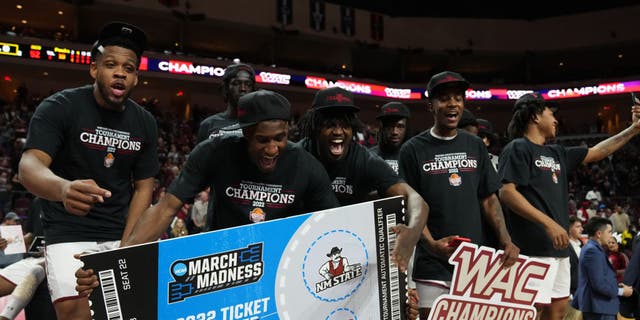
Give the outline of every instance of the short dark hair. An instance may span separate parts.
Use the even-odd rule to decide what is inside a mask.
[[[578,218],[578,217],[574,215],[570,215],[572,216],[569,216],[569,227],[573,225],[573,224],[577,222],[581,222]]]
[[[390,123],[394,123],[399,120],[406,119],[405,134],[404,141],[403,139],[402,144],[403,144],[410,139],[413,135],[410,118],[396,117],[389,118],[383,118],[379,120],[380,124],[380,128],[378,130],[376,134],[376,140],[378,145],[382,148],[385,143],[384,138],[383,130],[386,124]]]
[[[229,99],[229,87],[231,80],[237,76],[239,72],[243,71],[248,73],[252,82],[253,88],[252,92],[256,90],[255,71],[250,65],[242,63],[235,63],[226,67],[222,80],[221,86],[220,88],[222,97],[226,103]]]
[[[591,237],[595,235],[597,231],[601,231],[605,229],[607,225],[612,225],[612,223],[609,219],[597,216],[593,216],[595,217],[590,218],[584,228],[588,236]]]

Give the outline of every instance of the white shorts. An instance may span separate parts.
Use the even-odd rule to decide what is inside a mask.
[[[451,281],[429,280],[414,280],[416,285],[416,290],[418,294],[419,300],[419,308],[431,308],[436,299],[440,296],[446,294],[450,292]]]
[[[550,264],[549,275],[547,281],[545,282],[552,283],[552,286],[547,286],[546,291],[544,287],[537,295],[535,303],[541,305],[545,305],[550,304],[553,300],[557,300],[567,298],[570,296],[571,275],[570,274],[570,257],[565,257],[561,258],[557,257],[530,257],[541,260]]]
[[[75,299],[79,297],[75,289],[76,285],[76,281],[75,272],[84,265],[81,260],[74,258],[74,254],[98,252],[119,248],[120,244],[119,240],[115,241],[97,242],[78,242],[62,243],[47,245],[45,249],[47,280],[52,301],[55,303],[61,300]]]
[[[24,280],[26,276],[30,274],[34,268],[38,266],[44,268],[44,264],[45,258],[41,257],[36,258],[34,257],[27,257],[12,264],[0,270],[0,276],[15,285],[20,284]]]

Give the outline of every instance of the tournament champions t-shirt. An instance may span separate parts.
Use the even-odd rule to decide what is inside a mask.
[[[125,227],[129,204],[132,194],[132,181],[154,177],[159,169],[157,153],[157,124],[152,115],[130,99],[126,103],[123,112],[106,110],[97,104],[93,95],[91,85],[64,90],[45,99],[37,108],[30,123],[25,149],[38,149],[48,154],[52,159],[50,169],[57,175],[70,181],[80,179],[93,179],[100,187],[111,191],[112,196],[95,205],[86,216],[79,216],[67,213],[61,202],[52,202],[43,199],[43,216],[42,221],[47,244],[66,242],[120,240]]]
[[[398,174],[399,170],[398,168],[399,148],[394,152],[391,153],[387,152],[383,152],[379,145],[377,145],[367,149],[371,152],[379,156]]]
[[[395,184],[401,182],[399,176],[386,164],[382,158],[370,152],[364,147],[354,142],[352,142],[345,157],[341,160],[324,164],[327,173],[332,181],[331,186],[338,200],[342,206],[358,203],[369,200],[369,192],[376,190],[380,196],[386,194],[386,190]],[[309,139],[305,138],[297,143],[311,153],[311,144]]]
[[[567,177],[568,173],[574,171],[584,159],[588,151],[587,147],[574,147],[568,148],[558,145],[547,145],[541,146],[533,143],[525,138],[518,138],[507,144],[500,155],[499,168],[499,175],[504,183],[514,183],[519,191],[533,206],[549,216],[563,228],[568,230],[568,184]],[[510,214],[505,214],[512,240],[521,250],[523,255],[550,257],[569,257],[569,248],[558,250],[553,248],[553,243],[542,226],[526,219],[511,211]]]
[[[215,114],[205,119],[201,122],[199,127],[197,139],[198,143],[203,141],[207,139],[230,135],[242,136],[242,129],[232,130],[226,131],[221,129],[225,127],[237,124],[239,120],[228,117],[227,111]]]
[[[278,159],[275,170],[270,173],[262,173],[254,163],[249,159],[246,140],[242,137],[226,136],[221,138],[209,139],[197,145],[190,154],[180,174],[169,187],[167,191],[186,203],[192,203],[195,195],[207,187],[211,185],[211,197],[215,205],[211,230],[220,229],[280,218],[337,207],[338,203],[331,189],[329,179],[321,164],[310,154],[290,142]]]
[[[482,226],[482,215],[480,199],[484,199],[497,191],[501,185],[489,159],[486,148],[480,139],[459,129],[457,136],[450,140],[441,140],[431,135],[429,129],[412,138],[401,147],[399,165],[401,177],[421,195],[430,207],[427,225],[435,240],[452,235],[470,238],[473,243],[485,246],[486,240]],[[451,281],[453,267],[443,258],[430,253],[424,240],[420,240],[416,248],[416,255],[414,263],[414,279]]]

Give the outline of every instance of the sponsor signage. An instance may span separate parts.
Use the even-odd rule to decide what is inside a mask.
[[[427,94],[424,88],[407,88],[389,87],[384,85],[364,82],[353,81],[338,77],[328,78],[302,74],[290,74],[268,70],[256,70],[256,82],[275,85],[296,86],[317,90],[334,86],[338,86],[356,94],[367,95],[400,100],[420,100],[426,98]],[[588,96],[617,94],[640,91],[640,80],[633,81],[587,84],[582,86],[547,88],[542,89],[470,88],[465,93],[467,100],[515,100],[524,94],[532,92],[540,92],[545,99],[551,100],[577,98]],[[4,56],[40,60],[78,64],[91,64],[91,54],[90,50],[57,46],[47,46],[35,43],[29,44],[23,44],[7,42],[0,42],[0,56]],[[145,56],[141,59],[140,71],[168,73],[190,76],[197,76],[222,78],[226,64],[215,65],[201,64],[197,62],[184,60],[162,59]]]

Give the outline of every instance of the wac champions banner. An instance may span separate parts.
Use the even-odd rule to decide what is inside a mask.
[[[502,250],[497,251],[491,248],[463,242],[447,261],[455,267],[449,294],[439,296],[433,303],[428,320],[536,320],[536,314],[535,303],[550,303],[541,296],[543,292],[550,293],[554,282],[549,280],[549,276],[556,273],[557,264],[551,264],[541,260],[520,255],[514,265],[509,268],[503,268],[500,260],[504,254]]]
[[[321,319],[325,320],[354,319],[388,320],[404,319],[405,278],[391,262],[390,253],[394,246],[395,236],[389,228],[403,221],[404,201],[400,196],[276,220],[86,255],[81,258],[87,268],[93,268],[100,280],[100,286],[89,296],[94,319],[146,320],[151,319],[193,320]]]

